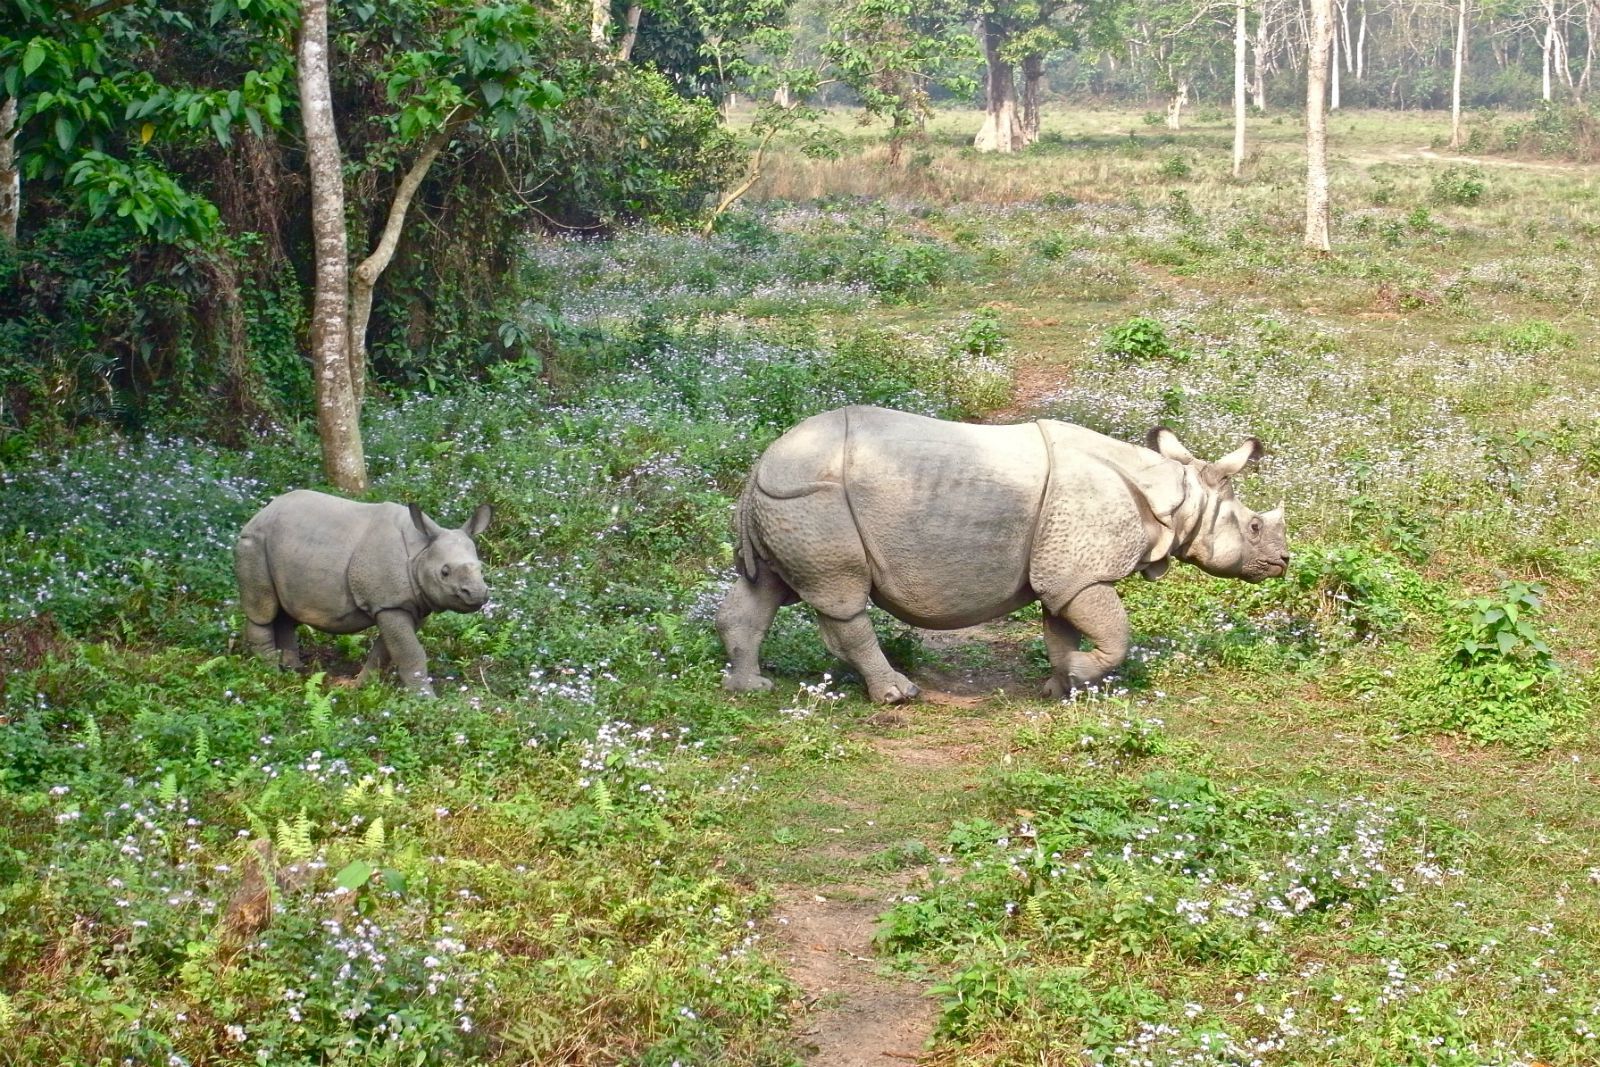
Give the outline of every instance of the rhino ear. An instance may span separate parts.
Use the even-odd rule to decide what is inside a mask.
[[[1211,470],[1220,479],[1229,478],[1237,474],[1249,464],[1258,461],[1265,453],[1265,449],[1259,439],[1252,437],[1237,449],[1211,464]]]
[[[407,506],[412,523],[418,531],[431,540],[443,531],[436,523],[425,515],[419,505],[412,503]]]
[[[1163,426],[1157,426],[1149,431],[1146,439],[1147,447],[1167,458],[1185,464],[1192,464],[1196,458],[1181,442],[1171,430]]]
[[[471,537],[476,537],[489,527],[493,514],[493,509],[488,503],[480,504],[463,528],[464,532]]]

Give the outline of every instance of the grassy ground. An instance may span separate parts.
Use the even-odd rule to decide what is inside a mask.
[[[304,431],[290,429],[240,453],[180,440],[100,441],[0,475],[0,662],[0,1063],[610,1063],[845,1064],[919,1055],[936,1064],[1589,1064],[1600,1056],[1600,745],[1593,740],[1600,557],[1599,201],[1583,169],[1462,162],[1433,149],[1439,116],[1341,115],[1334,119],[1335,255],[1299,251],[1299,125],[1292,116],[1257,118],[1246,178],[1229,177],[1227,125],[1207,114],[1176,135],[1129,112],[1051,115],[1044,144],[1018,159],[981,158],[963,147],[974,117],[946,116],[892,168],[873,131],[850,128],[838,162],[781,151],[747,204],[710,239],[646,232],[529,250],[529,330],[546,330],[550,360],[505,366],[493,381],[377,405],[368,423],[376,489],[459,523],[484,498],[501,516],[483,542],[496,602],[483,616],[433,618],[423,637],[446,681],[433,705],[383,686],[349,690],[360,639],[314,641],[315,676],[284,677],[237,655],[228,548],[239,524],[275,491],[316,481]],[[883,620],[883,639],[930,699],[886,714],[825,653],[800,608],[785,611],[764,653],[780,684],[771,697],[725,699],[710,615],[732,568],[728,505],[759,448],[801,416],[850,400],[967,418],[1066,417],[1129,440],[1161,421],[1208,457],[1255,432],[1273,453],[1240,487],[1246,501],[1287,504],[1295,562],[1288,579],[1248,588],[1177,568],[1162,582],[1125,584],[1138,648],[1110,691],[1058,705],[1034,698],[1045,668],[1036,612],[938,640]]]

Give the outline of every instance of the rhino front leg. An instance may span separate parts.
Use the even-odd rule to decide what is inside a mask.
[[[832,653],[851,664],[861,675],[867,687],[870,698],[875,702],[893,704],[909,701],[920,693],[919,687],[894,669],[883,654],[867,614],[863,612],[849,619],[841,620],[818,613],[819,628],[825,644]]]
[[[391,662],[387,644],[380,632],[373,640],[367,657],[355,680],[355,685],[359,687],[374,679],[378,678]]]
[[[1045,639],[1053,670],[1044,692],[1051,699],[1063,699],[1074,689],[1093,686],[1122,663],[1128,652],[1130,636],[1126,611],[1113,586],[1109,583],[1091,586],[1078,594],[1059,614],[1046,614]],[[1087,636],[1095,647],[1089,652],[1079,651],[1079,636]]]
[[[766,691],[773,687],[772,681],[760,674],[758,655],[760,646],[774,619],[779,607],[796,599],[794,593],[768,565],[760,564],[754,582],[741,575],[730,589],[717,613],[716,626],[728,658],[728,668],[723,681],[724,688],[735,692]]]
[[[402,686],[415,694],[431,697],[435,695],[428,671],[427,658],[417,635],[416,621],[410,613],[402,610],[385,610],[377,613],[377,620],[380,631],[380,639],[397,670]]]

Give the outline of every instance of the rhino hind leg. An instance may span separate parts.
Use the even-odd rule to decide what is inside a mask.
[[[717,613],[716,626],[728,658],[728,668],[723,681],[724,688],[734,692],[766,691],[773,687],[772,681],[759,673],[759,648],[780,607],[799,598],[768,564],[758,559],[756,578],[752,580],[742,575],[733,583]]]
[[[286,612],[280,610],[279,614],[275,617],[271,626],[274,644],[277,650],[278,662],[281,667],[288,670],[298,670],[302,667],[297,632],[298,621]]]
[[[818,613],[819,628],[825,644],[833,654],[850,663],[862,677],[871,699],[877,703],[895,704],[907,702],[920,694],[920,688],[890,665],[880,646],[867,613],[863,611],[849,619],[837,619]]]
[[[1126,611],[1113,586],[1109,583],[1090,586],[1081,592],[1058,613],[1046,613],[1044,635],[1053,675],[1044,687],[1045,695],[1052,699],[1063,699],[1076,689],[1094,686],[1124,661],[1128,652],[1130,635]],[[1095,647],[1087,652],[1079,650],[1080,637],[1088,637]]]
[[[235,546],[235,567],[242,611],[245,617],[243,636],[246,647],[259,657],[281,666],[288,665],[283,656],[283,621],[287,617],[278,601],[263,543],[246,531]],[[291,643],[293,663],[298,666],[297,644],[294,640],[294,621],[290,619],[287,626]]]

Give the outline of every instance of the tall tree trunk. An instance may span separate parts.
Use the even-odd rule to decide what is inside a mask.
[[[591,0],[591,14],[590,37],[594,43],[604,48],[608,43],[611,18],[610,0]]]
[[[1363,79],[1364,69],[1364,49],[1367,32],[1367,13],[1364,0],[1362,2],[1356,45],[1355,74],[1356,79],[1359,83]]]
[[[452,115],[443,128],[425,141],[418,155],[397,186],[383,229],[372,253],[357,266],[351,279],[347,354],[357,410],[363,405],[367,355],[366,339],[376,283],[393,259],[410,205],[433,163],[455,132],[471,115],[471,109],[462,108]]]
[[[626,63],[630,61],[632,51],[637,41],[638,29],[642,13],[642,5],[634,2],[628,9],[626,19],[626,28],[617,52],[616,59],[617,63]]]
[[[332,105],[328,43],[328,0],[299,0],[301,19],[297,75],[301,114],[309,161],[315,281],[310,336],[318,425],[324,472],[329,482],[345,492],[359,493],[366,488],[367,477],[360,425],[360,409],[348,354],[349,267],[341,155]]]
[[[1339,22],[1337,30],[1338,45],[1342,45],[1346,73],[1354,74],[1354,64],[1348,10],[1348,3],[1342,1],[1338,6]]]
[[[1332,23],[1331,0],[1310,0],[1311,21],[1307,62],[1306,117],[1307,139],[1306,216],[1304,243],[1307,248],[1323,252],[1330,251],[1330,212],[1327,155],[1326,104]]]
[[[1552,63],[1555,35],[1554,0],[1545,0],[1543,13],[1546,20],[1545,32],[1542,49],[1542,100],[1548,103],[1552,98]]]
[[[14,245],[17,239],[21,206],[20,191],[20,174],[16,159],[16,144],[18,109],[18,100],[14,97],[8,97],[0,107],[0,239]]]
[[[1596,15],[1600,13],[1600,0],[1591,0],[1585,11],[1586,47],[1584,67],[1577,85],[1577,94],[1580,98],[1586,94],[1590,81],[1596,47],[1595,37],[1600,30],[1600,23],[1596,19]]]
[[[1253,47],[1253,77],[1251,87],[1252,102],[1257,111],[1264,113],[1268,107],[1265,90],[1265,70],[1269,62],[1273,45],[1269,35],[1267,0],[1262,0],[1256,37]]]
[[[1341,105],[1341,67],[1339,61],[1339,27],[1335,21],[1330,24],[1331,43],[1330,82],[1330,110],[1338,110]]]
[[[1040,103],[1039,99],[1043,73],[1043,56],[1038,53],[1029,53],[1023,57],[1022,125],[1024,144],[1033,144],[1039,141],[1041,126]]]
[[[1186,78],[1179,78],[1167,110],[1166,126],[1174,130],[1181,129],[1182,109],[1188,104],[1189,84]]]
[[[1461,146],[1461,92],[1467,42],[1467,22],[1468,0],[1459,0],[1452,91],[1450,148],[1457,149]]]
[[[1245,125],[1247,108],[1246,89],[1247,47],[1247,8],[1244,0],[1238,0],[1236,10],[1234,50],[1234,132],[1232,173],[1235,178],[1241,177],[1245,153]]]
[[[974,146],[980,151],[1008,153],[1018,150],[1027,143],[1018,110],[1013,64],[1003,58],[1002,51],[1007,36],[996,19],[986,17],[981,24],[985,51],[987,76],[986,111],[983,125],[974,139]]]

